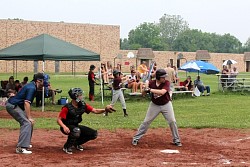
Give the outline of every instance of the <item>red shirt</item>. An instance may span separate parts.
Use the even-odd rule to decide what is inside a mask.
[[[63,118],[61,119],[66,119],[66,117],[68,113],[68,108],[67,107],[63,107],[60,113],[59,112],[59,117]],[[86,105],[85,111],[88,115],[91,111],[92,113],[93,107],[88,104],[86,104]]]
[[[121,88],[121,85],[122,81],[120,77],[116,77],[118,78],[114,78],[113,81],[113,86],[114,90],[117,90]]]
[[[149,88],[154,89],[161,89],[159,90],[164,89],[168,91],[163,95],[161,95],[155,94],[151,92],[151,99],[154,104],[159,105],[163,105],[167,104],[167,103],[172,100],[170,100],[170,96],[168,92],[170,91],[170,83],[167,79],[165,82],[166,83],[161,83],[158,87],[156,84],[156,80],[151,80],[149,83]]]

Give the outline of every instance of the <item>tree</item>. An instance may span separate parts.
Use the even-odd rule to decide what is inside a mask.
[[[245,52],[250,52],[250,36],[246,42],[243,47]]]
[[[128,39],[130,47],[130,49],[137,49],[142,47],[147,48],[151,48],[154,50],[162,50],[163,48],[163,46],[161,42],[160,33],[159,27],[156,24],[152,23],[148,23],[144,22],[144,23],[135,28],[137,29],[133,29],[129,32]]]
[[[122,39],[121,37],[120,42],[120,49],[123,50],[129,50],[131,47],[127,38]]]
[[[160,33],[162,41],[164,44],[165,42],[165,46],[164,50],[173,50],[173,45],[174,41],[178,36],[181,33],[189,29],[189,26],[187,22],[182,19],[180,15],[170,15],[164,14],[159,20],[159,26],[161,34]]]
[[[208,50],[209,52],[226,53],[240,53],[242,49],[240,41],[235,37],[230,35],[231,34],[226,34],[222,36],[214,33],[204,33],[200,30],[196,30],[195,29],[191,30],[187,30],[179,35],[174,42],[173,47],[174,50],[181,51],[194,52],[198,50]]]

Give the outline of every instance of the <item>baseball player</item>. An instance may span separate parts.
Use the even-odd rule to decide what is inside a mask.
[[[133,145],[137,145],[139,140],[147,131],[152,121],[161,113],[169,124],[171,132],[172,132],[173,139],[173,143],[177,146],[182,146],[178,132],[172,104],[171,99],[172,95],[172,91],[170,89],[170,82],[165,79],[167,75],[166,71],[163,69],[158,69],[156,72],[156,80],[151,80],[149,83],[149,87],[144,89],[144,93],[151,93],[151,101],[145,118],[143,122],[140,126],[137,132],[133,138],[132,143]]]
[[[72,154],[72,147],[74,146],[77,150],[82,151],[83,151],[83,149],[82,145],[90,140],[92,140],[96,139],[98,134],[97,131],[86,126],[80,125],[79,124],[82,120],[82,114],[86,113],[87,115],[91,112],[95,114],[100,114],[106,112],[111,112],[116,111],[109,105],[108,105],[103,109],[96,109],[89,105],[84,102],[82,98],[83,98],[83,92],[81,88],[71,88],[68,93],[71,99],[73,99],[69,103],[62,107],[61,111],[57,119],[57,123],[60,125],[60,129],[63,134],[68,135],[68,139],[64,145],[63,150],[64,151],[68,154]]]
[[[43,85],[44,77],[43,73],[38,73],[34,75],[33,81],[27,84],[14,96],[8,99],[7,103],[6,104],[6,109],[9,114],[17,121],[20,123],[20,133],[17,146],[16,149],[16,153],[25,154],[30,154],[33,152],[28,149],[32,147],[32,146],[31,144],[30,146],[33,129],[34,121],[31,116],[31,103],[33,102],[36,92],[37,89],[41,89]]]
[[[89,88],[89,99],[90,101],[94,101],[94,93],[96,80],[95,79],[95,75],[93,71],[94,71],[96,67],[94,65],[90,65],[89,73],[88,74]]]
[[[114,78],[113,81],[112,98],[111,104],[109,104],[113,107],[117,101],[119,99],[122,105],[123,113],[124,113],[124,117],[127,117],[128,115],[126,109],[126,105],[123,93],[121,89],[122,81],[121,77],[120,76],[121,72],[118,70],[114,70],[113,73]],[[108,114],[106,111],[105,116],[108,116]]]

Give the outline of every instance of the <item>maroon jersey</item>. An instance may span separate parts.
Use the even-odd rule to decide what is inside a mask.
[[[113,86],[114,90],[117,90],[121,88],[121,85],[122,81],[120,77],[116,77],[118,78],[114,78],[113,81]]]
[[[164,89],[168,91],[163,95],[155,94],[151,92],[151,99],[154,104],[159,105],[163,105],[167,104],[170,100],[170,94],[169,96],[170,86],[170,82],[166,80],[165,83],[161,83],[158,87],[156,84],[156,80],[153,80],[149,82],[149,88],[154,89]]]

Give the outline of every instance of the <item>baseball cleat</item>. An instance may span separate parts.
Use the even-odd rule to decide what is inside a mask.
[[[25,148],[17,147],[16,149],[16,153],[21,154],[32,154],[32,151],[28,150]]]
[[[179,147],[183,147],[182,146],[181,142],[177,142],[173,144],[177,146]]]
[[[134,139],[132,141],[132,145],[136,146],[137,144],[138,146],[138,140]]]
[[[68,154],[72,154],[72,149],[70,148],[63,148],[63,151]]]
[[[75,145],[75,148],[80,151],[83,151],[84,150],[83,146],[79,145]]]

